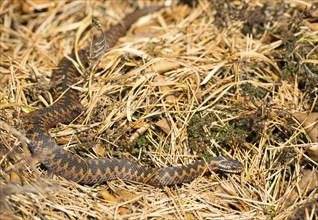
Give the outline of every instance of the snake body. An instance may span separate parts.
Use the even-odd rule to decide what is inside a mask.
[[[41,163],[51,172],[72,181],[84,184],[90,184],[101,183],[110,180],[119,179],[139,182],[155,186],[173,185],[192,181],[197,177],[203,174],[208,170],[219,170],[231,173],[240,173],[242,170],[242,164],[236,160],[225,157],[215,157],[204,160],[197,160],[190,164],[184,166],[156,168],[140,165],[130,161],[113,158],[103,158],[97,159],[87,158],[83,158],[75,154],[71,154],[58,145],[54,139],[49,134],[48,130],[60,123],[68,123],[75,119],[82,111],[82,106],[79,102],[79,92],[71,88],[76,82],[80,74],[69,58],[63,57],[58,66],[52,73],[51,81],[54,82],[53,97],[55,101],[53,105],[22,115],[26,135],[30,141],[30,149],[33,154],[40,155]],[[106,39],[106,43],[109,48],[114,46],[119,38],[125,35],[126,32],[137,19],[147,14],[163,8],[159,6],[154,6],[136,10],[129,14],[118,24],[110,27],[105,33]],[[79,50],[80,60],[87,60],[84,50]],[[75,59],[74,51],[69,57]]]

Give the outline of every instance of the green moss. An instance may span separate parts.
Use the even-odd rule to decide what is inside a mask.
[[[148,142],[145,136],[146,135],[143,135],[138,138],[137,139],[136,143],[138,147],[142,147],[148,145]]]
[[[205,119],[207,118],[203,118],[198,114],[197,114],[193,116],[193,117],[190,121],[190,122],[188,126],[188,135],[189,145],[192,150],[198,152],[202,153],[202,151],[204,152],[209,144],[209,139],[207,133],[205,132],[203,127],[208,123],[210,123]]]
[[[245,83],[241,85],[241,92],[240,92],[242,96],[247,96],[254,97],[260,99],[264,97],[267,93],[267,91],[259,87],[257,87],[255,86],[250,83]]]

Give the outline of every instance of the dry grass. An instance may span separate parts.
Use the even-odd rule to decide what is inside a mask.
[[[19,114],[50,105],[53,101],[49,92],[51,71],[62,57],[71,51],[76,38],[78,47],[88,46],[92,31],[83,33],[83,27],[89,24],[92,13],[102,24],[116,23],[136,6],[142,7],[152,2],[139,1],[131,5],[125,1],[59,1],[50,5],[38,4],[38,10],[33,12],[24,1],[3,1],[0,6],[1,45],[0,140],[1,219],[287,219],[313,219],[318,217],[317,172],[317,162],[305,153],[305,148],[311,145],[303,128],[290,116],[294,112],[317,112],[317,71],[317,42],[318,32],[317,25],[309,16],[304,20],[297,8],[301,10],[305,2],[272,3],[263,9],[263,3],[245,5],[245,9],[238,10],[242,5],[208,3],[204,0],[194,9],[174,3],[163,10],[140,20],[118,44],[117,48],[105,55],[94,71],[85,73],[74,88],[81,92],[81,101],[86,109],[79,118],[69,125],[61,125],[51,131],[58,143],[70,151],[86,157],[119,157],[158,167],[186,164],[199,157],[225,155],[239,160],[246,166],[242,176],[215,174],[203,176],[190,183],[178,186],[157,188],[118,180],[95,186],[82,186],[48,173],[39,167],[36,158],[32,157],[25,146],[27,141],[23,138],[23,127]]]

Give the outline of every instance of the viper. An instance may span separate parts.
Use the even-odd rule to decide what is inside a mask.
[[[40,161],[50,172],[63,177],[68,180],[84,184],[92,184],[105,182],[110,180],[119,179],[138,182],[155,186],[174,185],[189,182],[208,171],[215,170],[230,173],[240,173],[243,168],[242,164],[238,161],[227,157],[214,157],[206,159],[197,160],[187,165],[170,167],[156,168],[141,165],[127,160],[112,158],[101,158],[97,159],[89,158],[83,158],[78,155],[70,153],[57,144],[47,131],[59,123],[68,123],[74,120],[82,111],[82,106],[79,101],[79,92],[72,88],[80,75],[79,71],[73,64],[72,59],[76,60],[75,51],[73,51],[70,56],[66,56],[62,58],[57,67],[52,73],[51,80],[54,84],[52,91],[52,95],[55,101],[51,106],[47,107],[27,113],[21,115],[26,135],[30,141],[29,148],[33,155],[40,155]],[[132,24],[141,17],[147,14],[160,10],[162,6],[153,6],[140,9],[138,9],[128,15],[120,22],[116,25],[111,26],[104,34],[108,50],[115,45],[119,38],[123,37]],[[79,57],[82,63],[87,67],[89,64],[87,57],[87,49],[78,50]]]

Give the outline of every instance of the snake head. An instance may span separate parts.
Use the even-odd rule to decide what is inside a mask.
[[[215,170],[223,172],[230,173],[238,174],[242,172],[244,167],[243,168],[243,164],[237,160],[232,159],[228,157],[212,157],[214,158],[209,158],[207,161],[211,170]]]

